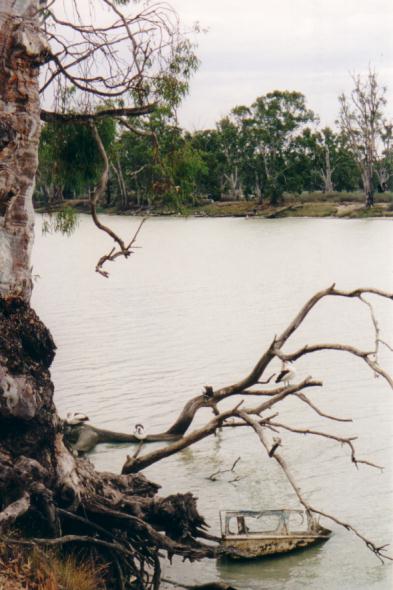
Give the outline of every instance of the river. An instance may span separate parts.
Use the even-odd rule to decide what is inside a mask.
[[[59,349],[52,368],[58,412],[79,411],[87,413],[94,425],[128,432],[140,421],[147,431],[162,431],[173,421],[187,398],[199,393],[206,384],[216,387],[232,383],[248,373],[274,335],[282,331],[312,293],[335,282],[343,290],[367,285],[393,291],[392,255],[393,249],[392,221],[384,220],[285,219],[279,220],[150,218],[142,229],[135,254],[128,260],[107,265],[111,277],[107,280],[93,272],[98,258],[112,248],[109,238],[95,229],[89,217],[82,215],[77,232],[69,238],[58,234],[43,237],[39,230],[42,219],[38,218],[33,258],[35,281],[33,304],[52,332]],[[348,521],[380,545],[393,541],[393,426],[393,394],[382,378],[376,379],[360,361],[347,354],[330,352],[306,357],[296,364],[299,378],[311,375],[325,384],[309,396],[326,412],[355,420],[350,424],[333,423],[315,414],[299,401],[291,400],[279,416],[293,426],[311,427],[345,436],[358,436],[358,456],[385,466],[383,472],[362,465],[358,470],[351,464],[347,449],[330,440],[287,435],[282,450],[305,496],[322,509]],[[218,510],[297,507],[295,496],[274,461],[269,461],[254,434],[246,429],[234,429],[206,440],[146,470],[146,476],[162,485],[162,494],[191,490],[199,499],[199,508],[211,525],[211,532],[218,533]],[[172,566],[166,566],[164,576],[189,583],[219,578],[244,590],[268,589],[389,590],[393,583],[393,565],[382,566],[360,541],[340,527],[323,521],[335,534],[325,545],[295,555],[246,564],[230,564],[211,561],[189,565],[175,559]],[[373,331],[367,308],[358,302],[331,298],[313,312],[286,350],[306,342],[343,342],[371,349],[373,344]],[[131,448],[126,445],[101,445],[89,456],[99,469],[119,470]],[[392,309],[387,302],[375,302],[383,338],[393,343]],[[137,227],[137,218],[102,216],[127,239]],[[207,478],[218,469],[230,468],[239,456],[233,482],[225,474],[214,483]],[[392,369],[391,355],[384,349],[380,358]],[[198,416],[198,423],[211,417],[205,409]]]

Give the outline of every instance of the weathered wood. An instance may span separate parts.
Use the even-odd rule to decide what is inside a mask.
[[[10,525],[14,524],[15,521],[26,513],[30,507],[30,497],[28,493],[24,492],[21,498],[9,504],[0,514],[0,532],[7,529]]]
[[[40,108],[38,90],[39,65],[47,59],[48,47],[39,29],[39,4],[37,0],[0,0],[0,43],[2,62],[0,70],[0,526],[2,533],[27,513],[33,530],[38,525],[41,534],[47,534],[48,540],[41,538],[35,542],[47,544],[86,542],[121,555],[126,552],[128,558],[121,567],[126,577],[133,575],[141,582],[146,565],[156,571],[155,579],[159,581],[158,552],[159,548],[194,559],[214,554],[212,549],[193,538],[205,523],[196,510],[195,501],[191,495],[175,495],[167,499],[157,497],[158,486],[139,476],[98,474],[89,462],[75,458],[63,441],[62,426],[53,402],[53,388],[49,370],[55,351],[55,345],[49,332],[29,305],[32,287],[30,254],[33,237],[33,221],[32,196],[36,169],[40,126]],[[82,528],[94,530],[94,537],[82,533]],[[98,529],[101,521],[106,523],[106,534]],[[83,516],[84,520],[70,519],[69,514]],[[60,530],[67,526],[67,535],[60,535]],[[98,431],[97,436],[102,438],[105,433]],[[178,522],[173,516],[180,514]],[[186,543],[181,542],[186,534]]]
[[[114,431],[98,428],[92,425],[83,423],[84,424],[74,426],[65,424],[65,438],[71,445],[74,450],[83,453],[90,452],[97,444],[104,443],[139,443],[142,441],[133,434]],[[166,441],[171,442],[179,439],[182,435],[174,435],[165,432],[163,433],[149,434],[143,439],[143,443],[162,442]]]

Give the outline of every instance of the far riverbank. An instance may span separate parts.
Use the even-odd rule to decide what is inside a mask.
[[[375,194],[375,203],[373,207],[365,208],[365,196],[360,192],[333,192],[329,193],[315,192],[313,193],[304,193],[300,195],[286,194],[282,202],[278,206],[272,207],[268,201],[261,203],[254,199],[237,201],[215,201],[201,200],[192,205],[182,205],[178,206],[170,205],[134,208],[124,211],[119,211],[115,208],[103,208],[103,212],[124,215],[164,216],[223,217],[255,217],[268,219],[273,218],[298,217],[311,218],[342,218],[351,219],[374,218],[393,218],[393,192],[388,192]]]
[[[272,206],[267,202],[259,202],[253,199],[237,201],[228,201],[198,200],[193,204],[175,204],[132,206],[124,210],[119,210],[116,205],[100,206],[98,210],[102,213],[121,215],[148,216],[221,217],[256,217],[268,219],[273,218],[298,217],[309,218],[342,218],[351,219],[374,218],[393,218],[393,193],[376,194],[374,206],[366,208],[364,204],[365,200],[362,193],[334,193],[303,193],[299,195],[286,195],[282,202],[277,206]],[[63,201],[51,207],[49,211],[57,211],[63,208],[71,208],[78,211],[86,212],[90,210],[88,199],[77,199]],[[37,206],[36,211],[42,213],[48,212],[48,208],[44,206]]]

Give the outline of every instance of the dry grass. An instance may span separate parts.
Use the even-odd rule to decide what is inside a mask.
[[[202,206],[196,210],[194,208],[193,213],[197,212],[202,213],[208,216],[243,216],[251,214],[257,207],[257,203],[254,201],[236,201],[232,202],[217,202]]]
[[[305,203],[300,207],[289,211],[284,213],[285,216],[296,217],[322,217],[335,216],[337,208],[337,204],[330,202],[314,202],[310,203]]]
[[[359,191],[347,192],[348,191],[336,192],[334,191],[325,193],[317,191],[313,192],[303,192],[299,197],[302,202],[321,202],[350,203],[365,203],[365,198],[363,192]],[[391,202],[393,196],[393,192],[387,192],[383,193],[375,193],[374,197],[376,203],[384,203]]]
[[[71,555],[63,559],[55,558],[52,562],[52,566],[58,586],[63,590],[104,590],[105,586],[102,575],[105,567],[96,565],[90,561],[78,562],[75,556]]]
[[[265,202],[262,207],[255,201],[221,202],[214,203],[197,208],[187,210],[186,214],[193,215],[202,215],[210,217],[225,216],[248,216],[265,217],[284,207],[289,207],[276,217],[348,217],[352,218],[383,217],[392,216],[393,208],[393,197],[391,192],[383,195],[375,195],[376,206],[366,209],[364,205],[364,197],[362,193],[304,193],[300,196],[286,195],[284,203],[274,209]],[[290,205],[296,206],[290,209]]]
[[[28,549],[2,543],[0,547],[0,590],[105,590],[106,586],[103,580],[105,566],[99,565],[88,559],[81,560],[74,555],[63,556],[50,552],[45,552],[37,548]]]

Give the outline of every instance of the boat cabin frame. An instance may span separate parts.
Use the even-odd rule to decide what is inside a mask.
[[[221,539],[221,546],[225,557],[236,559],[247,559],[264,557],[270,555],[286,553],[311,546],[326,541],[331,536],[331,531],[321,526],[316,518],[310,513],[304,510],[284,509],[277,509],[273,510],[251,511],[246,510],[234,511],[220,511]]]
[[[301,532],[315,533],[319,527],[317,520],[309,513],[303,510],[289,509],[276,509],[274,510],[250,511],[249,510],[231,511],[220,510],[220,525],[222,538],[247,535],[248,536],[272,534],[270,535],[289,535],[300,532],[294,525],[292,521],[297,517],[297,525],[302,527]],[[269,528],[250,526],[251,522],[258,520],[262,521],[267,518],[276,526]]]

